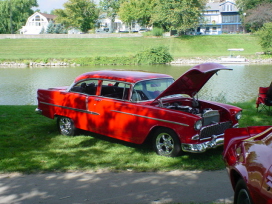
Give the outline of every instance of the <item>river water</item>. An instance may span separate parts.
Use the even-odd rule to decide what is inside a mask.
[[[77,67],[42,68],[0,68],[0,105],[37,105],[36,94],[38,88],[46,88],[70,85],[77,76],[83,73],[95,70],[115,69],[132,70],[139,70],[162,73],[171,75],[176,79],[194,65],[179,66],[175,65],[148,65],[144,66],[99,66]],[[223,102],[239,102],[248,101],[256,98],[258,94],[258,88],[262,86],[269,86],[272,80],[272,65],[254,65],[234,64],[226,65],[226,66],[233,69],[232,71],[222,71],[218,72],[218,75],[214,75],[202,89],[199,93],[199,98],[202,99]]]

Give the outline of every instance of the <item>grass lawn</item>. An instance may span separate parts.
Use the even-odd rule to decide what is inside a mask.
[[[16,60],[51,59],[71,59],[87,57],[108,56],[108,57],[125,56],[132,56],[145,49],[155,47],[159,45],[163,45],[169,47],[170,53],[174,58],[207,57],[216,57],[229,55],[228,48],[243,48],[246,50],[240,54],[244,56],[252,56],[257,52],[262,51],[257,38],[253,35],[241,35],[226,35],[204,36],[189,36],[161,38],[144,37],[126,38],[122,38],[76,39],[0,39],[0,61],[11,60]]]
[[[222,160],[222,155],[223,147],[209,150],[205,153],[199,154],[186,153],[179,157],[173,158],[169,158],[156,155],[148,145],[135,145],[88,132],[75,137],[71,137],[63,136],[58,133],[55,121],[34,113],[35,106],[0,106],[0,173],[15,172],[31,173],[38,172],[65,171],[73,171],[77,170],[82,171],[103,169],[113,171],[124,171],[129,170],[142,172],[147,171],[193,170],[215,170],[224,168],[224,164]],[[254,102],[234,104],[243,108],[243,118],[240,122],[241,127],[256,125],[271,125],[271,117],[264,112],[257,113]]]

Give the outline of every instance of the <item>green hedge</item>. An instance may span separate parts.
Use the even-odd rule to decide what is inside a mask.
[[[119,65],[140,64],[164,64],[172,61],[174,59],[173,58],[170,53],[168,48],[164,46],[159,46],[154,48],[146,49],[138,53],[134,56],[124,57],[126,56],[120,57],[108,57],[104,56],[92,57],[79,58],[74,60],[75,63],[82,65]]]

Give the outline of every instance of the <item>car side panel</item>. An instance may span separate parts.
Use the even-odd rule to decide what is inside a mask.
[[[162,109],[153,107],[153,106],[134,103],[128,101],[116,100],[108,98],[100,97],[95,97],[93,101],[88,101],[88,110],[99,114],[91,117],[95,118],[92,125],[95,127],[89,130],[93,129],[101,134],[119,139],[139,144],[143,142],[146,138],[153,127],[160,126],[167,127],[172,129],[177,132],[177,134],[184,138],[188,135],[196,134],[193,128],[194,122],[196,119],[193,117],[191,118],[181,113],[176,113],[167,109]]]

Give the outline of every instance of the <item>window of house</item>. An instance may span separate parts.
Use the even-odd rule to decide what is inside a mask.
[[[222,22],[225,23],[239,23],[240,22],[240,18],[239,15],[223,15],[222,18]]]
[[[211,21],[211,16],[205,16],[205,21],[208,23],[212,22]]]
[[[38,14],[35,18],[35,21],[40,21],[40,19],[41,19],[39,15]]]
[[[223,5],[223,6],[222,10],[225,11],[232,11],[233,9],[233,5],[231,4],[227,4]]]

